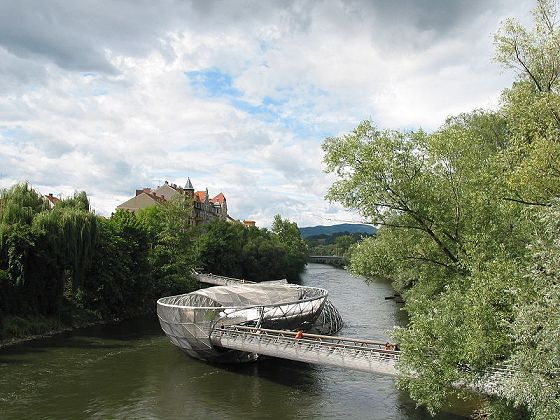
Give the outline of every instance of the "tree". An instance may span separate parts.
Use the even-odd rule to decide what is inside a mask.
[[[558,23],[557,6],[554,0],[537,0],[537,5],[533,12],[535,20],[535,26],[533,31],[526,30],[517,20],[507,19],[495,36],[495,40],[497,48],[496,59],[506,67],[516,70],[521,80],[528,80],[538,92],[557,92],[560,81],[560,34],[558,30]]]
[[[145,311],[148,305],[153,305],[153,301],[156,297],[152,280],[152,270],[148,258],[148,234],[134,213],[118,210],[110,219],[98,218],[99,228],[99,238],[94,257],[96,262],[88,273],[89,280],[83,287],[82,301],[84,306],[98,312],[103,319],[121,319],[135,315]]]
[[[506,173],[505,181],[508,188],[506,195],[508,199],[531,205],[547,205],[550,197],[560,195],[560,144],[557,139],[560,135],[560,80],[560,34],[558,23],[557,4],[551,0],[538,0],[534,11],[535,25],[532,31],[525,28],[516,20],[508,19],[495,36],[496,50],[496,59],[505,67],[517,70],[518,81],[503,94],[503,111],[511,132],[510,137],[511,147],[504,151],[502,158],[503,169]]]
[[[219,220],[204,226],[205,232],[197,239],[197,246],[200,257],[200,263],[204,271],[216,274],[239,278],[243,277],[243,269],[242,265],[243,257],[243,247],[245,243],[245,228],[240,224],[231,224],[225,221]]]
[[[2,310],[14,313],[28,313],[51,314],[57,313],[63,300],[65,280],[71,285],[74,292],[83,284],[86,272],[92,260],[92,254],[95,247],[97,222],[94,215],[89,212],[89,204],[85,193],[78,194],[67,202],[63,199],[62,204],[49,211],[45,199],[25,183],[20,183],[2,192],[0,214],[0,254],[4,263],[0,263],[0,269],[6,270],[8,279],[5,287],[11,289],[11,307],[6,304]],[[88,203],[85,209],[83,203]]]
[[[356,240],[350,235],[344,235],[337,237],[335,240],[335,247],[337,254],[342,256],[345,255],[348,250],[352,245],[356,243]]]
[[[516,345],[512,361],[515,371],[510,396],[516,401],[525,404],[537,419],[548,419],[556,417],[560,410],[560,318],[557,313],[560,306],[560,202],[555,200],[551,208],[545,208],[540,211],[541,228],[535,232],[530,247],[530,261],[525,272],[525,280],[530,285],[523,294],[517,306],[517,311],[513,329]]]
[[[193,289],[194,283],[192,276],[198,258],[193,230],[190,224],[192,213],[192,204],[186,196],[176,195],[173,199],[161,205],[151,207],[140,212],[138,218],[149,234],[147,241],[150,245],[150,263],[153,270],[154,280],[159,293],[168,294],[184,293]]]
[[[287,253],[284,247],[280,246],[270,235],[251,235],[243,247],[243,259],[242,263],[243,271],[243,278],[254,281],[273,280],[286,278],[287,274],[286,270],[289,265]]]
[[[362,275],[389,278],[406,299],[411,324],[396,334],[404,352],[401,364],[402,383],[416,400],[433,409],[439,409],[450,393],[455,393],[450,384],[460,381],[471,381],[488,366],[507,357],[512,343],[501,322],[510,316],[514,299],[503,294],[511,285],[513,274],[509,262],[522,255],[526,233],[525,219],[520,203],[494,199],[501,185],[496,176],[499,152],[507,143],[500,115],[478,111],[451,119],[438,131],[430,135],[423,132],[402,133],[394,131],[379,131],[368,122],[362,123],[353,133],[337,138],[328,138],[323,146],[328,170],[336,172],[339,177],[327,196],[359,211],[367,221],[381,226],[377,236],[368,238],[358,245],[352,255],[351,270]]]
[[[540,229],[537,214],[546,212],[560,193],[560,150],[558,76],[560,50],[552,3],[540,1],[536,10],[537,27],[532,33],[508,21],[497,37],[498,59],[508,66],[520,66],[519,80],[504,93],[501,108],[495,112],[477,111],[451,118],[434,133],[377,130],[370,121],[362,122],[351,134],[326,139],[324,145],[326,169],[339,177],[327,197],[360,212],[366,221],[381,226],[377,236],[363,240],[352,253],[351,271],[371,277],[378,276],[390,279],[405,298],[410,323],[394,333],[402,348],[400,385],[408,389],[414,399],[434,412],[444,404],[449,394],[463,392],[452,388],[452,384],[473,382],[489,367],[512,361],[534,373],[532,385],[522,385],[521,375],[517,380],[518,390],[512,394],[513,403],[489,399],[489,412],[513,417],[528,407],[532,415],[544,418],[558,408],[557,376],[549,374],[550,392],[535,389],[537,383],[544,384],[538,358],[545,350],[551,354],[547,371],[559,370],[554,345],[539,335],[542,330],[552,333],[557,326],[554,320],[544,326],[543,320],[556,304],[552,295],[542,292],[555,283],[547,276],[548,284],[527,281],[531,251],[526,246]],[[551,246],[549,257],[554,260],[554,250]],[[535,285],[540,292],[532,292]]]
[[[307,262],[308,252],[308,248],[306,243],[301,236],[297,224],[286,219],[283,219],[279,214],[274,217],[274,220],[272,226],[272,231],[276,236],[280,244],[284,246],[286,250],[288,258],[288,266],[286,273],[288,280],[295,280],[303,270]]]

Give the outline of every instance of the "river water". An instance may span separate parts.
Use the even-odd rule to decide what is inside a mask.
[[[261,360],[254,364],[220,366],[210,365],[190,358],[170,343],[160,329],[156,316],[152,315],[114,325],[98,326],[5,348],[0,350],[0,419],[152,418],[257,419],[343,418],[360,419],[427,419],[431,417],[396,388],[392,377],[276,359]],[[302,284],[329,289],[331,299],[342,315],[345,325],[339,336],[386,340],[391,327],[406,322],[399,304],[383,298],[393,293],[390,285],[383,282],[366,285],[361,278],[353,277],[343,270],[324,265],[310,264],[302,276]],[[436,419],[460,419],[465,417],[443,412]]]

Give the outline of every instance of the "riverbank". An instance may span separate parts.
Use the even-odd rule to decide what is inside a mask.
[[[46,316],[6,316],[2,321],[2,325],[0,325],[0,348],[3,348],[34,340],[50,337],[94,326],[116,324],[126,320],[150,314],[155,312],[155,301],[154,308],[141,311],[129,317],[121,319],[104,319],[90,311],[84,310],[80,311],[79,315],[75,314],[71,319],[65,320],[60,316],[44,317]]]
[[[0,340],[0,348],[6,347],[37,339],[50,337],[55,335],[73,331],[78,329],[96,325],[106,324],[107,322],[99,319],[94,321],[68,324],[64,323],[59,317],[28,317],[8,316],[3,321],[3,327],[2,338]]]

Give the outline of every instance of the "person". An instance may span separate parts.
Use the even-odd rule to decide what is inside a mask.
[[[393,346],[388,342],[386,342],[384,346],[384,350],[393,350]]]
[[[295,338],[295,339],[299,340],[299,339],[303,338],[303,333],[301,329],[297,330]]]

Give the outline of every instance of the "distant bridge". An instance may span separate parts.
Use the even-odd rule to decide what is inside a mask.
[[[255,284],[257,283],[252,281],[241,279],[233,278],[212,274],[213,273],[205,274],[197,273],[195,276],[199,282],[207,284],[215,285],[220,286],[226,286],[234,284]],[[280,280],[274,280],[266,281],[266,284],[286,284],[288,283],[286,279],[282,279]]]
[[[314,263],[325,264],[333,265],[338,266],[342,266],[346,263],[346,259],[344,257],[340,256],[323,256],[313,255],[308,257],[308,262]]]

